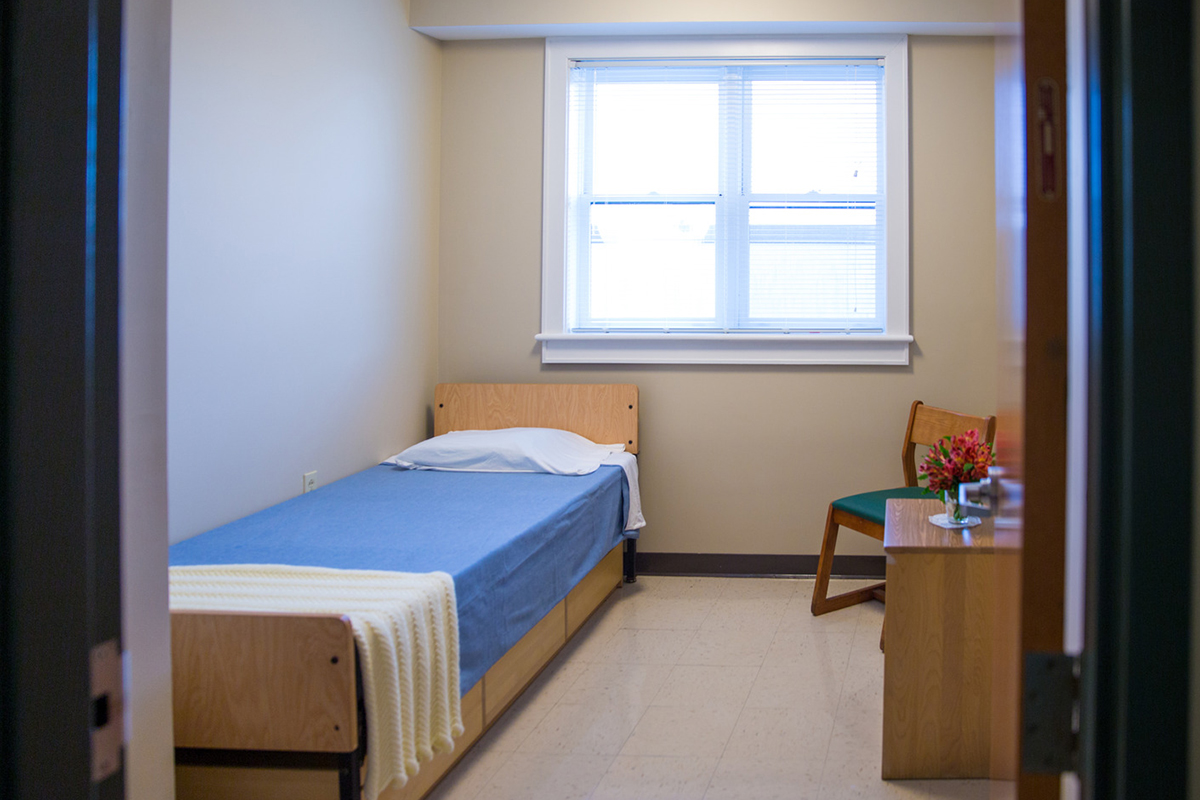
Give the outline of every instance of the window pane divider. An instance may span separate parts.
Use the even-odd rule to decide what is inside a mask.
[[[712,204],[716,202],[720,195],[715,193],[709,194],[670,195],[666,194],[644,195],[582,195],[581,198],[592,204],[643,204],[647,205],[658,204]]]

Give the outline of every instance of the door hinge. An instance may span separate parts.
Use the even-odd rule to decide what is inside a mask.
[[[1080,657],[1061,653],[1030,652],[1025,655],[1021,759],[1022,771],[1029,773],[1052,774],[1076,771],[1078,762]]]
[[[116,639],[111,639],[94,646],[90,653],[91,707],[89,717],[91,748],[91,777],[93,783],[99,783],[121,770],[124,729],[123,696],[123,666],[121,653]]]

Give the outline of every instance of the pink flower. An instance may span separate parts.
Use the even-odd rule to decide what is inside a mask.
[[[987,477],[989,467],[994,463],[992,448],[987,442],[981,441],[979,431],[974,429],[962,434],[946,436],[933,445],[918,468],[918,480],[928,481],[925,491],[932,494],[939,494],[944,491],[955,492],[960,483],[977,481]]]

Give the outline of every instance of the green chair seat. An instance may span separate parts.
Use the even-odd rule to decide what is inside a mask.
[[[926,497],[924,487],[901,487],[899,488],[857,494],[837,499],[832,504],[834,508],[880,525],[884,525],[886,508],[886,500],[891,499],[905,499]]]

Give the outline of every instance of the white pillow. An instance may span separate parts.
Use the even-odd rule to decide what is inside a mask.
[[[484,472],[533,472],[566,475],[582,475],[594,472],[610,454],[624,451],[624,444],[597,444],[580,435],[565,430],[541,428],[509,428],[494,430],[475,430],[452,432],[423,441],[384,461],[403,468],[451,471]]]

